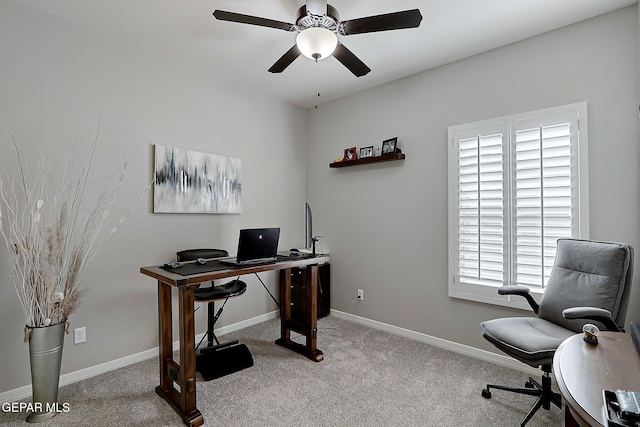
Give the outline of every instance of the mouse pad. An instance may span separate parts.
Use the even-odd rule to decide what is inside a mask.
[[[210,261],[203,265],[195,263],[185,263],[182,267],[174,268],[164,266],[159,267],[166,270],[180,275],[185,276],[210,272],[229,269],[229,266],[223,264],[218,261]]]
[[[194,262],[184,263],[182,267],[174,268],[162,265],[160,268],[180,275],[185,276],[210,272],[231,269],[235,267],[225,264],[217,260],[209,260],[206,264],[202,265]],[[296,260],[306,258],[306,256],[293,255],[277,255],[277,261],[281,261]]]

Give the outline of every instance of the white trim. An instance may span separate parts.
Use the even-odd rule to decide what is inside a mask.
[[[215,328],[216,335],[222,336],[226,334],[238,331],[267,321],[279,317],[279,310],[274,311],[239,322],[216,329]],[[176,347],[176,342],[174,342],[174,351],[180,347]]]
[[[101,364],[65,374],[60,376],[59,387],[64,386],[127,366],[153,358],[158,356],[158,346],[135,354]],[[279,311],[272,312],[236,323],[215,329],[216,335],[220,336],[240,330],[278,317]],[[0,404],[15,402],[31,397],[32,393],[32,388],[30,384],[26,386],[0,393]],[[179,341],[173,341],[173,351],[179,350]],[[196,342],[200,340],[204,335],[204,333],[196,336]]]
[[[331,316],[340,317],[352,322],[421,342],[461,354],[533,375],[539,375],[540,371],[509,357],[425,334],[331,309]],[[158,353],[158,347],[98,365],[60,376],[60,387],[64,386],[130,365],[156,357]],[[217,329],[216,334],[220,336],[246,328],[278,317],[279,311],[269,313]],[[30,385],[11,390],[0,394],[0,404],[19,401],[30,397],[32,393]],[[179,341],[174,341],[173,346],[174,351],[179,349]],[[199,339],[205,334],[199,334],[195,340]]]
[[[539,376],[541,371],[518,361],[510,357],[436,337],[369,319],[331,309],[331,315],[342,318],[346,316],[345,320],[366,326],[375,329],[387,332],[427,344],[485,361],[533,375]]]

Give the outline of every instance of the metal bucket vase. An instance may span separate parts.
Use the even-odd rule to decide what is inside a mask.
[[[26,421],[32,423],[38,423],[49,419],[57,415],[57,401],[64,337],[67,321],[51,326],[29,329],[28,334],[31,370],[34,412],[27,417]]]

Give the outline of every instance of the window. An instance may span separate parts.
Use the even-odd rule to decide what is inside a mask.
[[[588,238],[587,140],[586,103],[580,103],[449,128],[449,296],[521,308],[529,308],[524,299],[497,295],[497,287],[512,284],[526,285],[531,289],[534,296],[542,296],[555,258],[557,238],[566,237]]]

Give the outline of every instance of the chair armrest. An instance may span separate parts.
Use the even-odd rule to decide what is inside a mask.
[[[527,301],[531,307],[534,312],[538,315],[539,305],[531,295],[530,293],[530,289],[525,286],[517,285],[509,285],[498,288],[498,293],[501,295],[516,295],[524,297]]]
[[[611,312],[605,309],[590,307],[574,307],[563,310],[563,317],[566,319],[586,319],[596,321],[601,323],[609,330],[619,332],[623,332],[619,326],[612,320]]]

